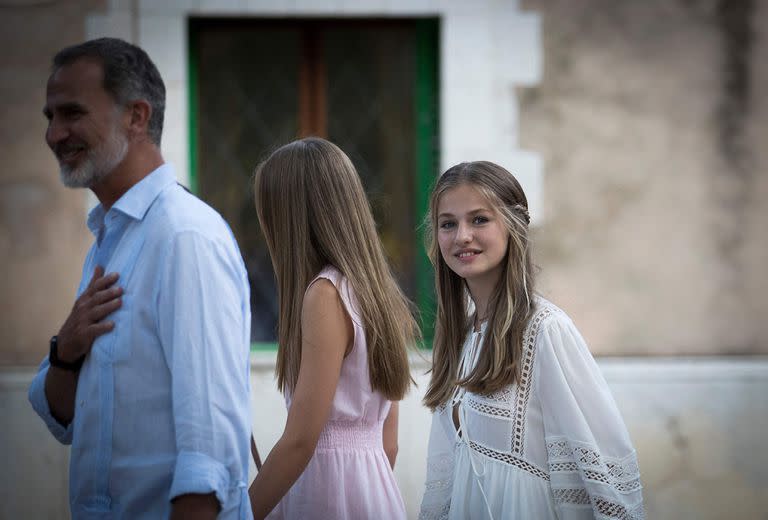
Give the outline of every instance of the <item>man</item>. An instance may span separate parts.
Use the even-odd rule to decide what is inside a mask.
[[[221,216],[177,184],[172,167],[164,163],[160,150],[166,89],[156,67],[142,49],[120,40],[104,38],[64,49],[54,57],[44,111],[48,124],[45,140],[59,161],[61,178],[65,186],[90,188],[101,203],[88,215],[88,226],[97,239],[86,257],[78,295],[71,312],[51,344],[50,355],[42,363],[28,394],[33,407],[59,442],[72,445],[70,461],[70,505],[73,518],[249,518],[251,514],[247,494],[249,411],[249,336],[250,318],[247,276],[235,240]]]

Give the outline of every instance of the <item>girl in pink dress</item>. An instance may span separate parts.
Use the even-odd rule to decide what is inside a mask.
[[[411,382],[406,347],[413,343],[418,331],[407,302],[389,269],[359,177],[347,156],[333,144],[320,138],[306,138],[281,147],[257,168],[255,180],[256,206],[277,279],[279,298],[278,350],[276,371],[279,388],[286,397],[288,416],[284,432],[270,453],[249,490],[254,518],[319,519],[405,519],[405,508],[392,472],[397,448],[397,402],[405,396]]]

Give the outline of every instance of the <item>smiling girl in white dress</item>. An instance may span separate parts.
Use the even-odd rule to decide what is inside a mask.
[[[525,194],[516,179],[505,169],[488,161],[455,165],[441,176],[432,194],[429,214],[431,233],[430,256],[436,270],[438,308],[431,378],[424,402],[434,412],[429,442],[427,480],[419,519],[644,519],[639,468],[631,440],[607,385],[582,336],[565,313],[545,299],[535,295],[528,226],[530,221]]]

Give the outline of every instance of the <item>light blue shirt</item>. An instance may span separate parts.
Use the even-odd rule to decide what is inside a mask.
[[[178,185],[172,168],[164,164],[125,193],[106,213],[100,205],[90,212],[87,224],[97,239],[86,257],[78,295],[87,287],[97,264],[121,275],[117,283],[124,289],[121,308],[108,318],[115,322],[114,330],[97,338],[81,369],[77,388],[74,420],[65,427],[52,417],[43,387],[49,365],[46,357],[28,392],[33,407],[59,441],[70,445],[70,504],[73,518],[167,519],[173,498],[187,493],[215,493],[222,508],[219,519],[248,519],[252,517],[247,491],[250,421],[249,392],[249,361],[250,329],[249,286],[243,261],[232,233],[222,218],[211,208]]]

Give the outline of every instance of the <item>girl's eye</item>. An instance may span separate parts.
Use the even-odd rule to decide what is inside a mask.
[[[489,222],[489,220],[487,217],[483,216],[477,216],[473,219],[473,223],[477,225],[479,224],[483,224]]]
[[[454,222],[450,221],[443,221],[443,222],[439,224],[439,228],[442,229],[450,229],[455,226]]]

